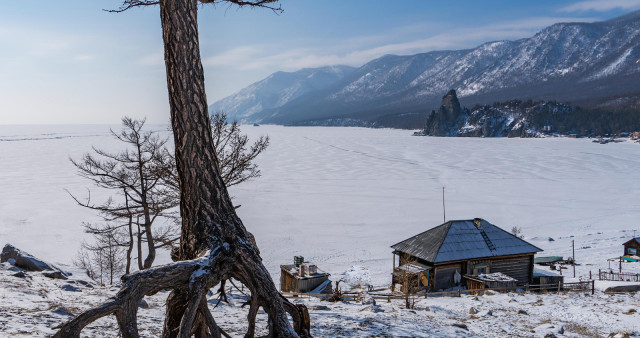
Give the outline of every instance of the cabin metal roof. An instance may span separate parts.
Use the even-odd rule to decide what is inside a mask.
[[[490,257],[542,252],[541,249],[482,219],[477,219],[478,226],[474,220],[452,220],[391,246],[394,250],[434,263]]]
[[[625,245],[629,244],[635,241],[636,242],[640,244],[640,237],[637,237],[633,238],[630,240],[622,244]]]
[[[294,278],[299,279],[306,279],[317,278],[321,277],[330,276],[330,274],[316,267],[317,273],[306,276],[300,276],[298,267],[297,267],[293,264],[288,264],[286,265],[280,265],[281,269],[281,271],[284,271],[293,276]],[[309,264],[311,263],[305,262]]]

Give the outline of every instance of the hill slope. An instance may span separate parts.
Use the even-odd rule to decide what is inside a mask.
[[[422,126],[427,110],[438,105],[442,94],[451,88],[457,89],[461,102],[467,105],[513,99],[555,100],[594,104],[615,95],[637,95],[640,79],[640,11],[607,21],[591,23],[560,23],[547,27],[532,37],[515,41],[489,42],[472,49],[451,51],[437,51],[406,56],[387,55],[372,61],[355,70],[345,67],[337,74],[318,86],[305,87],[299,91],[287,86],[275,86],[270,83],[278,73],[212,105],[213,109],[223,109],[232,116],[246,122],[304,125],[327,125],[356,124],[414,128]],[[326,71],[326,67],[316,69],[308,69],[299,72]]]

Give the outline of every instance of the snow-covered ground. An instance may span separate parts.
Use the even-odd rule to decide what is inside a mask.
[[[279,265],[291,263],[294,255],[301,255],[338,279],[354,264],[368,269],[374,286],[389,286],[392,263],[390,245],[442,223],[442,187],[445,187],[447,220],[481,217],[509,231],[514,225],[522,228],[526,240],[545,250],[541,255],[571,257],[571,242],[575,240],[578,278],[618,264],[606,260],[622,255],[622,244],[640,231],[640,145],[630,142],[601,145],[586,139],[500,139],[413,137],[405,130],[313,127],[243,126],[242,130],[253,137],[264,134],[271,136],[271,146],[258,160],[263,176],[230,190],[245,225],[256,236],[265,264],[276,281],[279,277]],[[84,126],[0,126],[0,245],[8,243],[55,264],[71,264],[83,237],[80,222],[95,220],[95,215],[76,205],[64,189],[84,197],[89,183],[76,175],[68,157],[77,158],[94,146],[114,150],[121,148],[108,134],[108,126],[92,125]],[[638,307],[638,296],[598,294],[594,297],[578,295],[560,296],[502,295],[421,300],[415,313],[402,309],[402,303],[379,304],[383,312],[375,312],[357,304],[328,304],[329,310],[312,310],[312,319],[317,336],[337,336],[343,334],[416,336],[433,334],[454,335],[530,335],[535,327],[546,322],[597,335],[638,331],[638,314],[622,314]],[[16,327],[8,331],[10,321],[22,321],[21,331],[48,334],[48,324],[63,315],[40,311],[59,304],[81,309],[116,291],[82,288],[82,293],[67,292],[38,283],[65,283],[35,276],[29,281],[5,274],[0,283],[0,334],[18,334]],[[146,335],[157,335],[150,327],[161,321],[162,294],[151,299],[151,310],[142,310]],[[240,321],[247,313],[229,305],[227,321]],[[494,315],[470,319],[469,307],[492,311]],[[622,270],[640,272],[640,263],[625,263]],[[20,313],[7,311],[7,304],[19,305]],[[107,196],[92,187],[92,199]],[[468,330],[450,325],[469,321]],[[157,263],[169,262],[167,253],[160,256]],[[530,317],[517,314],[519,308],[526,309]],[[19,283],[31,283],[29,290]],[[150,126],[163,131],[166,126]]]
[[[464,295],[460,297],[418,298],[413,309],[406,309],[404,300],[378,300],[376,305],[363,305],[354,301],[332,303],[314,298],[304,298],[294,301],[306,304],[309,310],[312,326],[312,335],[316,337],[491,337],[543,337],[550,333],[567,337],[640,336],[640,293],[608,295],[598,291],[593,297],[589,293],[547,294],[527,294],[514,292],[506,294],[487,293],[481,296]],[[0,263],[0,336],[49,336],[56,332],[54,328],[81,311],[101,303],[116,293],[117,288],[86,286],[78,282],[76,278],[84,279],[78,270],[66,281],[49,279],[36,272],[27,272],[24,278],[17,277],[9,264]],[[209,295],[209,305],[219,325],[232,336],[239,337],[245,333],[247,308],[240,307],[247,299],[239,291],[230,291],[230,304],[221,303],[217,306],[217,294]],[[148,307],[138,309],[139,334],[144,337],[158,337],[162,329],[166,291],[144,299]],[[84,329],[83,337],[117,337],[117,328],[114,316],[98,320]],[[266,316],[261,310],[257,322],[258,334],[266,334]]]
[[[242,130],[251,136],[266,134],[271,137],[271,147],[258,159],[263,177],[234,187],[231,191],[245,225],[256,237],[265,263],[275,278],[279,278],[279,265],[291,263],[294,255],[302,255],[336,278],[354,264],[369,268],[374,285],[384,285],[390,283],[391,245],[443,222],[441,187],[445,186],[447,219],[483,218],[507,230],[514,226],[522,227],[525,238],[546,251],[542,255],[571,256],[571,241],[575,240],[578,276],[610,266],[606,259],[622,255],[622,243],[640,231],[640,145],[630,142],[601,145],[586,139],[501,139],[413,137],[405,130],[315,127],[243,126]],[[89,183],[76,175],[68,157],[77,158],[95,146],[115,150],[121,147],[108,134],[109,125],[81,126],[0,126],[0,244],[8,243],[55,263],[71,263],[83,237],[80,222],[95,219],[95,214],[76,205],[64,189],[84,198]],[[640,264],[622,264],[625,271],[640,271]],[[96,200],[105,195],[93,187],[92,198]],[[158,263],[169,262],[166,253]],[[155,129],[166,130],[166,126],[150,126]]]

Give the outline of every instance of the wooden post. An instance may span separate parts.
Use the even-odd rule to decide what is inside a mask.
[[[573,258],[572,256],[573,273],[573,278],[577,277],[576,276],[575,271],[575,242],[576,241],[572,240],[572,252]]]
[[[595,281],[593,280],[591,280],[591,294],[594,295],[595,291]]]
[[[590,269],[589,274],[589,279],[592,280],[592,273]]]
[[[395,288],[395,267],[396,267],[395,263],[395,259],[396,255],[395,254],[395,250],[393,253],[393,262],[392,279],[391,288],[391,292],[394,292]]]
[[[561,287],[561,283],[559,280],[557,288],[557,292],[560,293]]]

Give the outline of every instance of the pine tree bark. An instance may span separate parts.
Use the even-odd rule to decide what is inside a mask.
[[[145,270],[123,277],[123,287],[113,299],[106,303],[81,314],[64,325],[54,337],[78,337],[83,327],[100,317],[111,314],[116,315],[122,337],[138,337],[136,315],[138,304],[143,297],[163,289],[172,290],[167,300],[163,337],[206,337],[226,335],[216,324],[206,304],[206,291],[224,280],[233,278],[243,283],[251,292],[251,309],[248,317],[249,329],[245,337],[254,337],[256,309],[261,306],[268,316],[269,337],[310,337],[310,323],[307,309],[302,305],[294,305],[280,295],[268,272],[262,263],[254,238],[246,229],[236,213],[220,174],[212,137],[205,91],[204,76],[199,50],[197,16],[198,0],[160,0],[160,7],[172,128],[174,133],[175,153],[180,190],[180,208],[182,219],[182,231],[179,250],[172,256],[179,262]],[[293,328],[286,317],[287,311],[293,319]]]
[[[206,251],[227,245],[234,260],[235,273],[226,277],[235,277],[249,287],[258,297],[269,316],[270,332],[277,336],[295,335],[289,324],[278,291],[262,263],[252,235],[248,233],[237,215],[220,174],[212,137],[205,90],[204,75],[200,56],[197,17],[197,0],[162,0],[160,7],[172,128],[174,133],[176,162],[180,185],[182,229],[178,258],[184,260],[196,258]],[[186,290],[176,290],[168,302],[164,337],[169,337],[178,330],[178,326],[189,306],[180,295]]]

